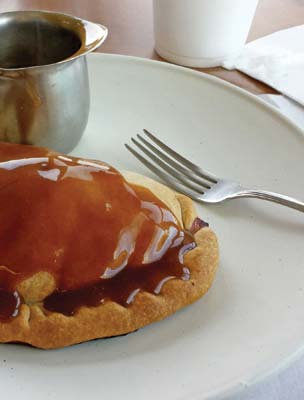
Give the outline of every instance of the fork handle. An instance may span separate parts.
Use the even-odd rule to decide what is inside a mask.
[[[284,195],[268,191],[260,190],[243,190],[236,195],[236,197],[242,197],[257,198],[277,203],[299,211],[304,212],[304,202],[298,200],[294,198]]]

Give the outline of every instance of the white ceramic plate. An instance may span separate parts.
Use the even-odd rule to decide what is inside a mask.
[[[304,344],[304,215],[282,207],[257,200],[235,200],[219,206],[198,206],[201,217],[209,222],[218,235],[221,251],[220,267],[213,287],[203,299],[169,318],[125,337],[96,341],[56,351],[42,351],[27,347],[3,344],[0,348],[0,386],[7,399],[39,400],[118,399],[130,400],[145,399],[188,400],[221,398],[237,391],[285,365],[303,350]],[[303,168],[304,164],[304,138],[299,130],[274,110],[252,96],[221,81],[190,70],[151,61],[110,55],[93,55],[89,58],[92,98],[92,106],[87,132],[73,154],[105,160],[120,168],[134,170],[150,175],[125,149],[123,144],[144,127],[153,131],[188,157],[218,175],[232,177],[242,182],[304,198]]]

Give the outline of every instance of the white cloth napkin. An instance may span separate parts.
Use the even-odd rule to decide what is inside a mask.
[[[304,25],[300,25],[289,29],[283,30],[248,43],[238,58],[226,61],[222,66],[227,69],[237,69],[252,77],[265,83],[274,88],[304,106]]]

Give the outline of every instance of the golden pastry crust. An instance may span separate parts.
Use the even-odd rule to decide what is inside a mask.
[[[54,283],[48,274],[42,272],[21,283],[18,288],[26,303],[21,306],[19,315],[8,322],[0,324],[0,342],[21,342],[45,349],[59,348],[93,339],[119,335],[131,332],[151,323],[163,319],[183,307],[192,303],[205,294],[212,284],[218,263],[218,245],[216,236],[211,229],[205,227],[199,230],[195,235],[197,247],[185,254],[185,263],[191,271],[191,280],[185,281],[176,279],[168,281],[163,287],[160,294],[156,295],[146,292],[139,292],[131,305],[126,308],[112,301],[108,301],[96,307],[82,307],[72,316],[66,316],[62,314],[48,311],[43,308],[42,300],[54,290]],[[171,209],[186,229],[190,228],[197,215],[192,200],[180,194],[153,180],[137,174],[127,172],[123,175],[131,183],[143,186],[149,189]]]

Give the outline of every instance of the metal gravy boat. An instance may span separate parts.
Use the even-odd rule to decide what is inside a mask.
[[[17,11],[0,14],[0,141],[38,145],[47,147],[64,152],[69,152],[76,146],[84,131],[88,119],[90,100],[88,73],[86,55],[96,49],[107,37],[107,30],[104,26],[87,21],[65,14],[42,11]]]

